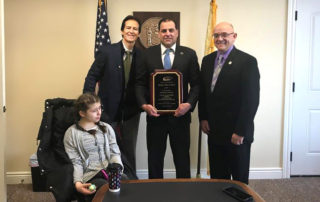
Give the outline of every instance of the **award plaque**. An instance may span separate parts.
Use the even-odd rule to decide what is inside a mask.
[[[157,70],[151,74],[151,86],[150,90],[151,92],[150,97],[151,101],[150,103],[157,109],[158,113],[162,114],[167,113],[174,113],[175,111],[182,102],[183,99],[182,94],[183,89],[182,80],[182,75],[180,71],[174,70]]]

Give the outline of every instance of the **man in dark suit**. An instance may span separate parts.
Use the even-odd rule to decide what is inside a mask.
[[[171,19],[166,18],[159,21],[159,36],[161,44],[147,49],[143,55],[142,65],[137,70],[137,77],[136,90],[138,103],[141,108],[147,112],[147,138],[148,160],[149,178],[163,178],[163,166],[168,134],[172,151],[176,172],[176,178],[190,178],[190,160],[189,156],[190,140],[190,130],[191,114],[198,100],[199,88],[199,65],[195,51],[189,48],[177,45],[178,31],[176,27],[176,23]],[[173,114],[159,114],[156,108],[150,104],[150,96],[149,92],[150,88],[150,74],[157,69],[164,69],[172,69],[180,71],[183,76],[183,100]],[[190,90],[187,89],[190,84]]]
[[[128,160],[135,170],[135,157],[137,136],[141,110],[137,103],[135,95],[135,77],[134,79],[137,64],[141,55],[140,51],[135,47],[135,43],[139,36],[140,32],[140,23],[138,19],[132,16],[128,16],[122,21],[121,30],[122,39],[120,42],[104,47],[101,52],[99,52],[89,71],[85,80],[83,92],[94,92],[97,82],[99,82],[99,87],[98,94],[102,102],[104,113],[107,117],[101,120],[111,123],[121,135],[121,142],[118,143]]]
[[[237,35],[234,31],[233,27],[230,23],[222,22],[215,27],[213,36],[215,45],[218,50],[204,57],[201,66],[201,87],[199,101],[199,117],[202,129],[208,136],[208,143],[210,166],[210,178],[231,179],[238,180],[248,184],[248,180],[250,157],[250,148],[253,141],[254,125],[254,119],[259,103],[259,93],[260,89],[259,82],[260,77],[256,59],[252,56],[239,50],[233,45]]]

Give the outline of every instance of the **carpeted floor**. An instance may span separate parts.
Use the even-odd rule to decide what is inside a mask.
[[[265,201],[269,202],[320,202],[320,177],[293,177],[295,178],[287,179],[263,180],[249,180],[249,186],[257,192]]]
[[[252,189],[256,191],[265,201],[270,202],[320,202],[320,177],[295,177],[297,178],[286,179],[264,180],[250,180],[249,185]],[[7,198],[8,202],[55,202],[54,198],[52,194],[48,192],[32,192],[32,184],[21,184],[17,185],[7,185]]]
[[[7,201],[10,202],[54,202],[55,200],[53,196],[50,192],[33,192],[32,188],[32,184],[18,184],[16,185],[7,185]]]

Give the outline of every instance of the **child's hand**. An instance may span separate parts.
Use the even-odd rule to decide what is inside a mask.
[[[95,193],[95,190],[89,190],[89,188],[91,184],[89,183],[82,184],[81,182],[76,182],[75,187],[78,192],[83,194],[85,195],[89,195]]]

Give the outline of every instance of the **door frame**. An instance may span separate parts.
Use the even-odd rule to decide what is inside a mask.
[[[1,43],[0,52],[0,100],[0,133],[0,186],[0,200],[3,201],[7,201],[6,186],[6,177],[5,158],[5,154],[6,128],[6,124],[5,113],[3,110],[3,106],[5,106],[5,50],[4,21],[4,0],[0,0],[0,45]]]
[[[295,50],[296,46],[295,42],[296,26],[295,15],[297,0],[288,0],[287,31],[286,59],[285,90],[284,110],[283,133],[283,158],[282,163],[283,168],[282,177],[285,178],[290,178],[291,172],[291,165],[290,156],[292,149],[291,150],[292,142],[292,129],[293,109],[293,105],[292,101],[293,97],[292,87],[294,80],[293,81]]]

